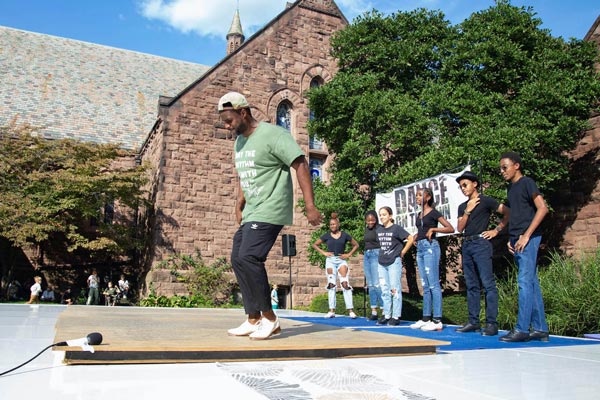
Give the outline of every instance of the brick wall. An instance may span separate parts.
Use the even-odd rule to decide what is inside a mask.
[[[572,161],[571,166],[571,184],[565,196],[557,204],[559,211],[559,224],[565,224],[565,229],[560,246],[566,253],[576,256],[580,256],[597,250],[600,243],[600,114],[592,113],[590,120],[591,129],[585,132],[577,147],[570,155]],[[600,15],[586,35],[583,40],[595,42],[600,50]],[[600,72],[600,64],[596,64],[596,70]]]

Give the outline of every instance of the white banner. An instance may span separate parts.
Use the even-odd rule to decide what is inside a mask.
[[[455,180],[465,171],[470,171],[472,166],[468,165],[460,172],[452,173],[445,173],[406,185],[396,188],[391,193],[386,193],[376,194],[376,208],[377,212],[381,207],[386,206],[390,207],[394,213],[393,217],[396,224],[401,226],[410,233],[413,234],[417,232],[416,221],[416,217],[420,211],[419,207],[416,203],[416,194],[419,189],[428,188],[432,190],[434,197],[435,208],[449,221],[456,230],[457,224],[457,220],[458,206],[462,203],[467,200]],[[446,234],[438,234],[439,237]]]

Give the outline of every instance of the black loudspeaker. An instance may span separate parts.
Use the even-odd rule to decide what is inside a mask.
[[[282,250],[283,256],[296,256],[296,239],[295,235],[288,234],[284,234],[283,236],[282,234]]]

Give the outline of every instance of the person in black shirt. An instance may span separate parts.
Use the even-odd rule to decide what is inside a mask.
[[[336,213],[332,213],[329,223],[329,232],[321,236],[312,246],[317,252],[326,257],[326,269],[329,311],[324,318],[331,318],[335,317],[336,303],[336,285],[338,272],[343,293],[345,304],[351,319],[357,317],[353,310],[352,288],[349,283],[349,269],[347,261],[359,247],[358,242],[347,233],[340,230],[340,223]],[[349,241],[353,247],[347,254],[345,251],[346,245]],[[327,252],[319,246],[324,243],[327,245]]]
[[[458,220],[457,231],[463,233],[462,254],[462,266],[467,289],[468,323],[455,330],[462,333],[480,331],[481,292],[480,285],[484,287],[486,295],[486,325],[481,335],[488,336],[495,336],[498,332],[497,318],[498,312],[498,292],[493,271],[492,257],[493,247],[490,241],[508,224],[509,209],[492,198],[478,193],[479,181],[477,175],[470,171],[466,171],[456,179],[462,192],[469,199],[458,206]],[[490,216],[496,212],[503,214],[503,219],[495,229],[488,230]]]
[[[507,200],[506,205],[510,208],[508,249],[514,256],[518,269],[518,309],[517,324],[513,330],[499,339],[505,342],[522,342],[532,340],[549,341],[549,329],[546,321],[542,295],[537,273],[537,255],[541,240],[540,224],[548,212],[547,206],[534,180],[522,174],[522,159],[519,154],[514,152],[506,152],[500,156],[500,167],[503,178],[509,183],[507,191]],[[530,334],[530,327],[534,330]]]
[[[365,247],[363,259],[363,265],[366,284],[368,288],[369,300],[371,308],[371,315],[366,318],[369,320],[374,321],[378,320],[377,307],[383,308],[383,302],[381,294],[381,290],[379,280],[378,268],[379,264],[378,262],[380,246],[376,231],[378,224],[378,217],[375,210],[369,210],[365,216],[365,222],[364,241]]]
[[[443,329],[442,318],[442,292],[439,277],[439,265],[441,254],[439,244],[436,238],[436,233],[453,233],[455,228],[434,208],[433,193],[429,188],[417,190],[416,201],[421,210],[416,219],[417,232],[414,236],[417,244],[417,264],[423,290],[423,318],[410,326],[413,329],[420,329],[426,331],[439,331]],[[437,224],[442,224],[441,229]]]
[[[398,225],[394,224],[392,211],[390,207],[384,206],[379,211],[380,220],[382,224],[377,227],[377,233],[380,245],[378,264],[378,271],[380,279],[380,284],[383,302],[383,314],[376,324],[381,325],[389,325],[396,326],[400,324],[400,320],[402,308],[402,291],[401,282],[402,266],[401,259],[411,247],[413,242],[412,236],[404,229]]]

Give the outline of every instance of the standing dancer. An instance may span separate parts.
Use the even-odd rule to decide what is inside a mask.
[[[357,317],[353,310],[352,288],[349,283],[349,267],[347,261],[358,248],[358,243],[347,233],[340,230],[340,223],[336,213],[332,213],[329,225],[330,231],[319,238],[312,246],[318,252],[326,257],[326,269],[329,311],[324,318],[331,318],[335,317],[336,303],[336,285],[338,273],[343,293],[346,309],[348,310],[350,318],[354,319]],[[348,242],[352,244],[352,249],[347,253],[344,251]],[[320,248],[321,243],[325,243],[327,247],[327,252]]]
[[[383,302],[383,314],[376,324],[381,325],[390,325],[395,326],[400,324],[400,320],[402,308],[402,289],[401,285],[402,265],[402,258],[413,244],[413,238],[408,232],[398,225],[394,224],[392,211],[390,207],[384,206],[379,211],[379,215],[382,225],[377,227],[377,233],[379,242],[381,247],[378,260],[378,271]]]
[[[369,210],[365,216],[365,223],[364,240],[365,248],[363,258],[363,265],[366,284],[368,288],[369,298],[371,309],[371,315],[366,318],[373,321],[378,321],[378,315],[377,310],[378,306],[383,308],[383,301],[381,295],[381,289],[379,285],[378,261],[379,257],[380,246],[376,231],[378,224],[378,217],[375,210]]]
[[[509,184],[507,191],[507,205],[510,209],[509,228],[509,240],[508,245],[509,251],[513,254],[518,267],[518,310],[517,323],[514,329],[499,339],[505,342],[523,342],[532,340],[549,341],[549,329],[546,321],[543,300],[537,272],[537,256],[541,240],[540,224],[549,211],[546,204],[534,180],[529,177],[523,175],[521,158],[519,154],[514,152],[506,152],[500,156],[500,167],[502,175]],[[530,334],[530,326],[533,330]]]
[[[469,199],[458,206],[458,220],[457,231],[463,233],[462,252],[462,266],[467,289],[468,323],[456,329],[455,331],[463,333],[480,331],[481,292],[480,285],[484,286],[486,298],[486,325],[481,334],[485,336],[495,336],[498,332],[497,316],[498,312],[498,292],[493,271],[492,257],[493,253],[493,247],[490,240],[498,235],[501,230],[508,225],[509,212],[508,208],[500,204],[493,198],[478,193],[479,181],[477,175],[470,171],[466,171],[456,179],[463,193]],[[503,219],[495,229],[488,230],[490,216],[495,212],[503,214]]]
[[[426,331],[439,331],[443,329],[442,318],[442,292],[439,277],[440,248],[436,237],[436,233],[453,233],[455,228],[434,208],[433,194],[430,188],[417,190],[416,200],[421,209],[417,217],[416,224],[418,230],[414,237],[417,244],[417,263],[423,289],[423,318],[409,327]],[[442,227],[438,227],[440,223]]]

